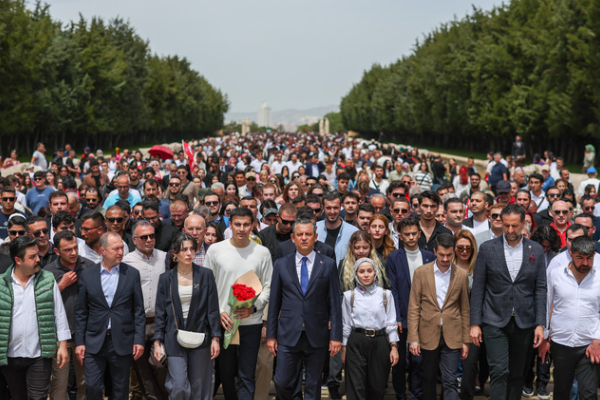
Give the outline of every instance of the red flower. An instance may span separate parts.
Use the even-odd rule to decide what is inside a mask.
[[[529,262],[534,262],[536,260],[534,254],[531,254],[529,260]]]
[[[256,293],[254,289],[245,285],[241,284],[234,284],[233,286],[232,284],[233,293],[234,297],[236,297],[238,301],[244,301],[249,300],[255,297]]]

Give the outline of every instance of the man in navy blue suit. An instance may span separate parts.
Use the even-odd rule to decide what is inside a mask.
[[[414,272],[416,268],[435,260],[435,255],[429,251],[418,247],[418,241],[421,234],[419,227],[419,221],[413,217],[403,218],[398,224],[399,234],[399,249],[389,254],[387,266],[390,280],[392,294],[396,308],[397,321],[400,339],[398,343],[399,361],[392,369],[392,380],[397,400],[406,400],[406,364],[407,328],[407,317],[408,305]],[[414,399],[420,399],[422,394],[421,379],[422,375],[421,368],[421,356],[410,355],[411,361],[411,391]]]
[[[317,177],[321,174],[322,174],[325,169],[325,165],[324,163],[319,161],[318,153],[313,153],[311,159],[311,161],[306,164],[306,175],[310,177]]]
[[[88,400],[103,400],[103,391],[104,373],[108,364],[112,381],[112,400],[127,400],[129,396],[129,374],[132,357],[136,360],[144,353],[145,333],[145,313],[140,278],[138,270],[122,262],[124,246],[120,236],[112,231],[101,235],[100,241],[101,263],[91,266],[79,275],[79,291],[76,309],[76,324],[75,335],[76,353],[80,363],[85,362],[85,379]]]
[[[317,237],[315,223],[307,219],[301,219],[295,224],[292,236],[297,251],[276,261],[273,270],[267,329],[267,343],[270,353],[278,357],[274,381],[278,399],[302,399],[301,388],[302,370],[303,360],[306,373],[304,398],[308,400],[321,398],[320,379],[328,351],[331,358],[340,351],[342,336],[341,298],[337,268],[333,260],[315,252],[314,247]]]

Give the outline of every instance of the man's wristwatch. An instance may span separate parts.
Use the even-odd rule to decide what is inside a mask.
[[[394,343],[391,343],[391,347],[393,347],[397,348],[398,346],[396,342],[392,342]]]

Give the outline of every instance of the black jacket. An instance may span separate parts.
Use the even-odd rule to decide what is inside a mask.
[[[275,259],[275,254],[278,247],[281,243],[291,238],[291,232],[287,234],[283,234],[279,233],[276,229],[277,223],[264,229],[259,232],[259,237],[263,246],[267,247],[270,252],[274,263]]]

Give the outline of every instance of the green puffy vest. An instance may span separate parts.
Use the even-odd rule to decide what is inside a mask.
[[[54,276],[51,272],[41,270],[35,275],[34,282],[34,290],[41,354],[43,358],[52,358],[56,355],[57,347],[57,337],[55,321],[53,287],[55,281]],[[14,297],[11,278],[12,271],[14,267],[11,266],[4,274],[0,275],[0,366],[7,365],[7,355]]]

